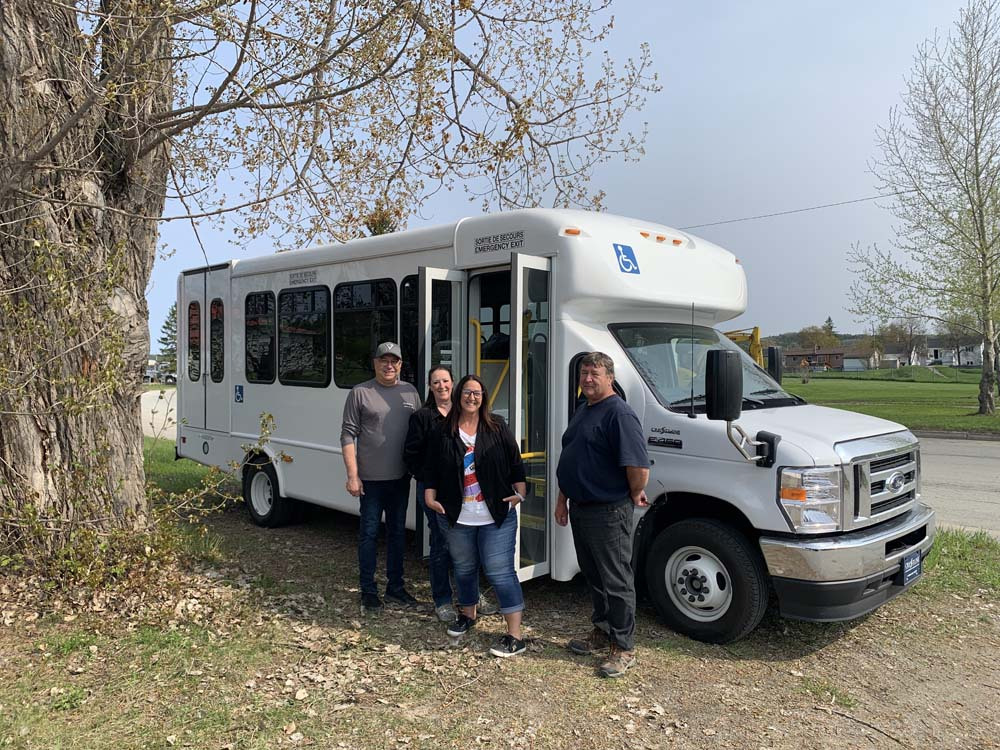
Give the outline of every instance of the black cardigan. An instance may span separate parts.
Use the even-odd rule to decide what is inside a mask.
[[[434,431],[445,419],[436,406],[424,406],[410,415],[408,429],[404,445],[403,458],[408,472],[415,477],[418,482],[423,482],[426,472],[425,468],[428,451],[428,443]],[[418,502],[424,502],[422,496]]]
[[[493,432],[480,423],[474,451],[477,478],[488,508],[496,526],[501,526],[511,506],[502,499],[514,495],[513,484],[527,481],[519,449],[512,433],[502,418],[492,415],[498,428]],[[430,437],[424,479],[426,487],[437,490],[437,500],[443,506],[450,525],[455,526],[462,509],[465,444],[457,434],[446,433],[443,420]]]

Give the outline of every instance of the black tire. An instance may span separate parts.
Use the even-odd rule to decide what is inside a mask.
[[[267,457],[254,458],[245,466],[243,474],[243,496],[251,518],[256,525],[268,528],[278,527],[288,523],[292,516],[292,501],[281,496],[275,470]]]
[[[647,589],[659,616],[672,629],[700,641],[719,644],[735,641],[750,633],[760,622],[767,607],[769,592],[767,575],[762,558],[754,543],[739,530],[724,522],[703,518],[679,521],[662,530],[652,544],[645,565]]]

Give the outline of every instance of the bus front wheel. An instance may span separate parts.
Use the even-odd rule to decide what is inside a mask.
[[[714,519],[703,518],[679,521],[664,528],[655,539],[646,560],[645,571],[649,594],[661,619],[673,629],[696,640],[712,643],[727,643],[744,637],[758,625],[764,614],[768,599],[767,577],[762,558],[751,540],[733,526]]]

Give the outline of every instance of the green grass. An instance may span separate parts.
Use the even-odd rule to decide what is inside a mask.
[[[175,446],[174,441],[144,437],[144,456],[147,481],[151,482],[166,492],[182,492],[197,486],[212,470],[188,459],[175,460]],[[229,483],[228,489],[235,491],[237,482],[233,481]]]
[[[835,704],[844,708],[852,708],[856,706],[858,701],[846,691],[826,680],[806,677],[802,682],[802,692],[811,695],[825,703]]]
[[[928,382],[891,382],[868,379],[814,378],[804,385],[795,375],[787,375],[783,381],[783,387],[811,403],[854,411],[899,422],[912,429],[1000,433],[1000,416],[983,416],[976,414],[978,407],[978,383]]]
[[[842,380],[889,381],[898,382],[959,383],[979,385],[981,370],[970,368],[956,368],[937,366],[932,367],[918,366],[905,366],[899,368],[889,369],[869,370],[858,372],[827,371],[810,373],[810,378],[825,380],[835,379]],[[790,373],[788,378],[798,378],[796,374]]]
[[[971,532],[962,530],[938,528],[933,549],[924,562],[928,573],[921,585],[925,589],[935,592],[956,594],[972,594],[982,589],[995,595],[1000,593],[1000,541],[983,531]]]
[[[75,652],[84,650],[96,643],[96,636],[91,633],[78,633],[60,634],[55,635],[46,640],[46,647],[48,651],[58,656],[67,656]]]

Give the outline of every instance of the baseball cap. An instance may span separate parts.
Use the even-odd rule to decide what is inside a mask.
[[[382,342],[377,348],[374,355],[375,358],[379,358],[385,356],[393,356],[402,359],[401,350],[398,344],[391,342]]]

